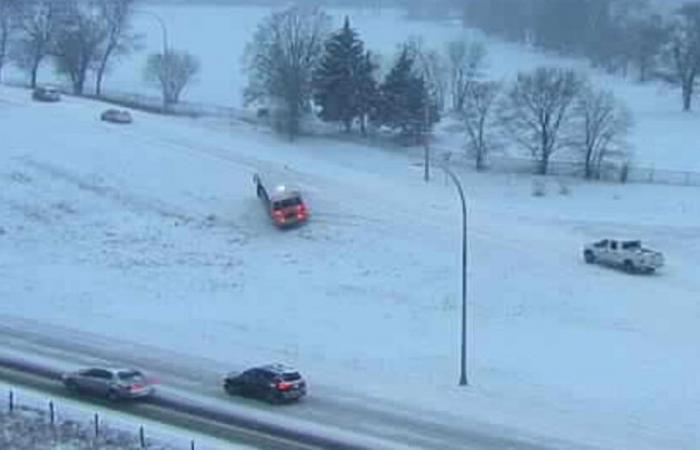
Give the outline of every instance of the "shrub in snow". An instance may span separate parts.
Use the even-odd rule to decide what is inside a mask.
[[[536,197],[541,197],[546,195],[546,183],[542,180],[538,179],[534,179],[536,180],[533,180],[532,189],[532,195]]]
[[[566,182],[562,180],[558,180],[559,188],[559,194],[565,196],[570,194],[570,190],[569,186]]]
[[[621,168],[620,171],[620,182],[622,183],[626,183],[628,179],[629,173],[629,165],[628,163],[624,163]]]
[[[100,428],[100,436],[95,439],[92,424],[88,422],[83,423],[72,420],[59,420],[53,427],[50,423],[47,412],[26,407],[18,406],[13,413],[4,412],[0,413],[0,448],[5,449],[30,450],[136,450],[141,448],[136,432],[126,432],[104,427]],[[164,450],[168,447],[149,443],[148,448]]]

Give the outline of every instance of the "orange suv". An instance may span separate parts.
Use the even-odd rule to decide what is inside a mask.
[[[253,175],[253,181],[256,186],[256,194],[263,202],[268,212],[277,227],[287,227],[303,223],[307,221],[310,215],[299,190],[291,188],[281,184],[277,185],[271,190],[265,184],[259,174]]]

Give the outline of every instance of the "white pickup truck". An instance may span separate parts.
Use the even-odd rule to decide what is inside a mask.
[[[647,273],[651,273],[664,265],[664,259],[662,253],[643,248],[639,240],[620,241],[608,239],[605,239],[585,246],[583,255],[586,263],[599,263],[619,267],[630,273],[642,272]]]

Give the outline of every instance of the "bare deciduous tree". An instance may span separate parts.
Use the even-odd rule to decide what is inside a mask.
[[[677,11],[676,18],[671,34],[671,43],[669,51],[671,70],[666,77],[670,81],[680,84],[682,89],[683,111],[691,110],[692,99],[697,77],[700,70],[700,2],[686,4]]]
[[[24,5],[21,0],[0,0],[0,75],[1,77],[3,68],[7,59],[9,43],[11,34],[17,27],[21,11]]]
[[[638,70],[640,82],[645,82],[654,70],[656,66],[663,47],[668,40],[668,31],[660,15],[650,15],[632,21],[627,27],[627,34],[629,37],[627,40],[628,50],[632,59],[636,64]]]
[[[448,70],[443,56],[437,51],[425,48],[423,39],[418,37],[411,37],[406,45],[412,58],[415,62],[415,66],[418,73],[424,80],[427,88],[438,111],[443,111],[445,106],[449,80],[447,76]]]
[[[452,110],[459,112],[463,110],[465,98],[467,94],[467,89],[470,82],[477,79],[484,64],[486,56],[486,49],[484,45],[477,42],[469,44],[464,41],[454,41],[447,44],[446,52],[449,75],[449,88],[452,105]]]
[[[575,71],[557,68],[542,67],[528,73],[519,73],[516,81],[508,92],[499,112],[501,122],[504,128],[513,140],[528,149],[538,162],[538,174],[547,174],[550,156],[564,146],[570,144],[568,132],[571,124],[570,109],[582,86],[582,81]]]
[[[153,54],[148,59],[145,71],[145,80],[157,83],[161,89],[165,109],[167,110],[170,106],[179,102],[180,96],[183,90],[193,79],[199,70],[199,62],[194,56],[184,51],[173,50],[169,50],[164,54]]]
[[[605,158],[615,153],[622,154],[624,147],[624,138],[632,125],[631,114],[618,101],[610,91],[596,90],[587,86],[579,95],[573,108],[573,112],[580,123],[580,129],[577,143],[582,152],[585,170],[585,175],[587,179],[600,177],[602,164]]]
[[[130,50],[135,45],[136,35],[129,32],[129,22],[134,0],[99,0],[98,7],[106,33],[106,37],[104,41],[96,71],[96,95],[101,95],[103,78],[111,57],[115,54],[124,53]]]
[[[63,0],[59,9],[54,49],[54,55],[56,60],[58,72],[67,75],[71,82],[75,94],[83,94],[88,71],[95,66],[100,54],[100,48],[106,38],[106,31],[96,3],[92,1],[88,2],[81,2],[74,0]]]
[[[322,55],[324,40],[330,28],[330,18],[318,8],[291,7],[285,10],[273,13],[259,25],[252,42],[248,44],[245,56],[245,67],[249,77],[249,83],[245,92],[246,102],[267,101],[274,103],[281,108],[283,119],[282,127],[292,140],[299,133],[301,115],[309,110],[312,93],[312,75]]]
[[[476,170],[482,170],[485,168],[485,159],[491,144],[487,135],[492,126],[493,107],[498,96],[500,87],[498,83],[494,82],[485,82],[473,81],[468,83],[465,89],[464,106],[462,114],[462,118],[466,128],[468,140],[468,147],[474,154],[476,161]]]
[[[56,0],[28,0],[19,23],[20,34],[15,44],[13,58],[18,67],[29,73],[31,88],[36,87],[38,71],[42,62],[52,49],[57,22]]]

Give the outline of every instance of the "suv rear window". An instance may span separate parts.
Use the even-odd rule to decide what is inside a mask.
[[[295,197],[286,199],[282,200],[276,201],[273,204],[273,209],[287,208],[290,207],[301,205],[302,203],[301,199],[298,197]]]
[[[292,381],[296,381],[301,379],[301,375],[297,372],[287,372],[289,373],[284,373],[281,375],[281,379],[288,382]]]

